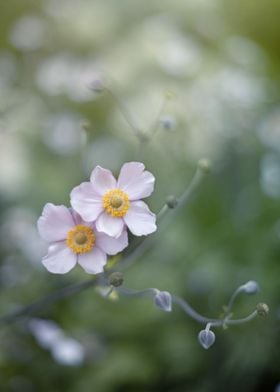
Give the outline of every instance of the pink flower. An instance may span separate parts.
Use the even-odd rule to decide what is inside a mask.
[[[94,224],[84,222],[76,212],[62,205],[58,206],[49,203],[45,205],[42,214],[38,221],[38,228],[40,236],[49,243],[48,253],[42,260],[42,262],[49,272],[63,274],[69,272],[78,262],[86,272],[90,274],[102,273],[107,260],[107,255],[114,255],[123,250],[128,244],[127,230],[123,230],[118,239],[113,238],[103,233],[98,232]]]
[[[118,238],[126,225],[134,235],[138,236],[150,234],[156,230],[156,216],[151,212],[146,204],[141,199],[150,196],[154,189],[155,177],[149,172],[144,170],[145,168],[144,164],[137,162],[131,162],[123,164],[117,181],[110,171],[99,166],[93,170],[90,178],[90,182],[85,182],[74,188],[71,193],[71,205],[82,217],[86,221],[96,221],[96,227],[98,231],[105,233],[113,237]]]

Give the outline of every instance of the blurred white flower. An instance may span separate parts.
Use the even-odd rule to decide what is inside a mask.
[[[29,157],[27,149],[24,143],[20,139],[15,136],[5,133],[0,135],[0,195],[9,196],[17,196],[26,188],[30,174],[29,161]]]
[[[85,145],[86,141],[86,134],[85,130],[81,128],[81,122],[82,118],[80,116],[70,112],[65,112],[50,116],[45,120],[42,130],[42,137],[45,144],[53,151],[59,154],[64,155],[69,155],[74,154],[78,151]]]
[[[56,323],[51,320],[34,318],[29,321],[28,325],[30,330],[40,346],[46,349],[52,348],[58,340],[64,339],[64,335],[62,330]]]
[[[7,52],[2,52],[0,56],[0,88],[2,89],[9,86],[16,80],[18,68],[17,63],[15,58],[11,53]]]
[[[261,163],[261,176],[260,180],[261,186],[265,194],[271,197],[276,198],[280,198],[280,159],[278,154],[268,153],[262,158]]]
[[[262,121],[259,126],[258,133],[261,140],[265,145],[275,150],[280,151],[280,107],[276,107],[267,114]]]
[[[112,39],[114,36],[115,29],[121,21],[122,11],[122,7],[114,7],[114,12],[112,12],[112,5],[110,1],[109,2],[97,0],[93,1],[83,0],[45,0],[43,4],[44,9],[48,16],[56,24],[56,35],[61,38],[64,42],[69,42],[80,47],[86,47],[101,44],[108,39]]]
[[[40,259],[45,246],[43,242],[40,238],[37,232],[36,225],[37,217],[33,213],[33,212],[27,209],[18,207],[14,207],[7,210],[3,216],[0,226],[1,240],[0,242],[2,247],[12,252],[16,249],[21,251],[28,261],[29,261],[35,265],[40,265]]]
[[[82,59],[76,57],[70,53],[65,53],[50,57],[42,61],[38,68],[36,78],[38,87],[45,93],[49,95],[55,95],[64,94],[72,100],[80,102],[89,101],[95,98],[99,93],[90,89],[91,84],[97,80],[101,80],[102,76],[98,69],[99,67],[95,59],[91,58]]]
[[[142,27],[140,34],[146,50],[146,55],[149,54],[156,59],[163,70],[167,73],[174,76],[192,76],[198,69],[202,62],[202,58],[200,46],[193,37],[182,32],[168,16],[164,15],[149,18]]]
[[[76,366],[80,365],[84,362],[85,358],[85,349],[83,345],[76,340],[65,335],[64,331],[53,321],[51,320],[33,318],[29,322],[29,328],[31,332],[40,346],[46,349],[50,350],[53,357],[56,362],[62,365],[69,366]]]
[[[34,15],[26,15],[17,20],[11,30],[9,35],[10,41],[15,48],[25,51],[29,51],[36,50],[40,48],[44,45],[45,41],[46,32],[47,28],[46,21],[39,17]]]
[[[232,60],[246,68],[251,71],[255,69],[260,70],[264,70],[267,64],[267,58],[263,50],[254,42],[244,37],[240,36],[231,36],[225,40],[225,50]]]
[[[83,346],[76,340],[69,338],[65,337],[56,341],[56,342],[51,348],[51,352],[53,357],[55,361],[62,365],[71,366],[77,366],[81,365],[84,361],[85,357],[85,350]]]

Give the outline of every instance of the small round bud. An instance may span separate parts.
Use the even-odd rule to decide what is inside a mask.
[[[166,205],[171,209],[177,208],[176,207],[178,204],[178,199],[173,195],[171,195],[167,197],[166,201]]]
[[[100,93],[104,91],[105,87],[105,85],[104,80],[103,80],[100,78],[96,78],[91,82],[89,86],[90,90],[91,90],[96,93]]]
[[[118,287],[122,285],[124,280],[124,277],[123,273],[119,272],[112,272],[114,273],[110,274],[109,279],[110,285],[115,286],[113,287]]]
[[[260,289],[258,283],[255,281],[249,281],[242,286],[241,286],[243,291],[247,294],[252,295],[250,294],[255,294],[260,291]]]
[[[198,335],[198,340],[201,345],[204,349],[208,349],[209,348],[214,344],[215,340],[215,335],[213,331],[205,329],[206,330],[201,330]]]
[[[167,116],[162,116],[160,119],[160,123],[161,123],[164,129],[171,131],[176,127],[176,120],[173,116],[169,116],[165,115]]]
[[[268,315],[269,311],[269,308],[267,304],[263,303],[258,303],[260,304],[257,304],[256,308],[258,315],[263,316],[261,317]]]
[[[166,291],[158,291],[154,298],[155,305],[159,308],[164,311],[169,312],[172,310],[172,297],[170,293]]]
[[[200,159],[198,162],[198,166],[202,171],[203,172],[206,174],[208,174],[210,172],[211,166],[210,161],[207,159]]]

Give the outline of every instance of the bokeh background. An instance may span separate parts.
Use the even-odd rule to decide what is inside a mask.
[[[202,314],[218,318],[233,289],[251,279],[258,281],[262,290],[256,297],[240,297],[235,308],[235,316],[246,316],[259,301],[267,302],[271,310],[269,317],[226,330],[216,330],[216,344],[207,352],[197,343],[197,334],[201,327],[175,306],[171,315],[155,308],[151,299],[122,298],[111,302],[93,288],[41,310],[31,317],[0,327],[0,390],[15,392],[71,392],[166,391],[171,392],[276,391],[280,378],[279,332],[280,216],[280,79],[280,3],[276,0],[145,0],[1,0],[0,5],[0,281],[1,288],[0,310],[3,314],[72,283],[83,281],[87,276],[78,268],[64,276],[48,274],[39,261],[46,250],[36,233],[36,222],[45,203],[69,204],[69,193],[74,186],[87,179],[94,166],[99,164],[117,173],[122,163],[131,160],[141,160],[156,177],[156,189],[148,203],[156,213],[170,194],[179,195],[189,183],[199,158],[208,157],[212,163],[212,172],[201,185],[194,198],[159,236],[155,246],[125,272],[125,285],[135,289],[156,287],[186,298]],[[136,137],[125,116],[146,136],[141,141]],[[96,91],[103,85],[109,87],[105,92]]]

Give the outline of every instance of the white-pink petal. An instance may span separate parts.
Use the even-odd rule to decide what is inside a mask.
[[[118,187],[128,194],[130,200],[136,200],[144,198],[150,196],[154,189],[155,177],[149,171],[145,171],[145,165],[139,162],[130,162],[126,163],[122,166],[118,180]]]
[[[108,190],[116,188],[116,180],[110,170],[105,169],[99,166],[97,166],[92,172],[90,179],[92,185],[94,190],[99,196],[103,196]]]
[[[41,260],[43,264],[49,272],[59,274],[64,274],[68,272],[75,266],[77,261],[77,257],[66,245],[64,241],[63,242],[59,242],[51,244],[48,250],[48,254]]]
[[[133,234],[137,236],[146,235],[150,234],[156,231],[157,228],[156,223],[156,215],[150,211],[147,205],[142,201],[133,201],[127,213],[124,217],[124,220],[129,229]]]
[[[96,222],[96,229],[100,232],[107,234],[109,236],[117,238],[121,236],[124,226],[124,222],[122,218],[114,217],[110,215],[105,212],[103,212],[98,218]]]
[[[96,246],[103,250],[106,254],[110,255],[114,255],[120,252],[125,249],[128,245],[128,239],[127,230],[124,230],[118,238],[111,237],[106,234],[99,232],[95,231],[96,239]]]
[[[107,258],[106,253],[97,247],[95,247],[88,253],[80,254],[78,258],[78,262],[85,271],[86,272],[90,274],[95,274],[102,273],[107,260]]]
[[[66,239],[68,231],[73,227],[74,223],[72,216],[68,208],[62,205],[57,206],[51,203],[47,203],[44,208],[42,214],[37,223],[38,229],[40,235],[45,241],[49,242],[53,242],[60,241]]]
[[[103,205],[102,198],[95,191],[91,182],[84,182],[78,186],[73,189],[70,195],[71,200],[71,204],[74,210],[78,212],[83,219],[88,222],[93,221],[99,216],[103,209]]]

